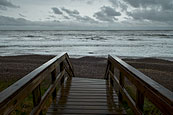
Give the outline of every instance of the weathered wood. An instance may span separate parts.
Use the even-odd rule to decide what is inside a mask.
[[[60,72],[64,70],[65,69],[65,65],[63,61],[60,63]],[[64,79],[64,75],[61,80],[61,84],[63,84],[65,77]]]
[[[47,114],[100,114],[98,115],[105,114],[125,114],[124,108],[121,107],[118,100],[118,97],[114,91],[113,93],[113,88],[110,87],[112,86],[106,85],[106,88],[102,89],[103,90],[98,90],[98,86],[99,87],[105,86],[106,81],[107,80],[98,80],[101,83],[92,87],[94,88],[82,87],[82,86],[88,83],[89,84],[93,82],[93,81],[96,82],[97,80],[98,79],[93,80],[89,80],[86,78],[80,79],[82,78],[77,78],[73,77],[71,83],[67,81],[65,82],[63,87],[61,87],[61,88],[57,95],[56,103],[53,103],[50,107],[47,112]],[[78,89],[72,88],[74,84],[76,88],[76,86],[80,87]],[[80,84],[80,82],[75,82],[77,81],[85,82],[85,84]],[[95,89],[97,90],[92,90]]]
[[[142,93],[141,92],[137,87],[136,98],[136,106],[142,111],[143,111],[144,103],[144,94]]]
[[[48,98],[52,93],[55,89],[58,84],[60,85],[60,82],[65,72],[65,70],[63,70],[56,78],[55,83],[50,85],[49,87],[43,96],[39,104],[32,110],[31,115],[35,115],[39,114],[44,105],[45,105],[46,101]]]
[[[116,83],[116,87],[114,87],[115,91],[118,86],[118,88],[121,93],[121,94],[124,98],[124,100],[126,100],[128,104],[132,109],[135,114],[138,115],[142,115],[142,113],[136,106],[135,102],[134,101],[128,93],[125,88],[123,88],[120,84],[118,80],[111,72],[110,70],[109,72],[114,82],[115,85]]]
[[[41,94],[37,93],[39,92],[39,88],[38,87],[42,82],[44,79],[50,75],[52,71],[54,71],[61,62],[66,60],[67,56],[67,53],[62,53],[62,54],[55,57],[47,62],[30,73],[22,78],[6,89],[4,91],[0,92],[0,114],[7,115],[5,114],[10,114],[16,107],[16,106],[22,102],[24,98],[26,98],[31,92],[35,92],[33,93],[34,101],[34,105],[37,105],[40,99],[41,98],[36,96]],[[52,81],[53,81],[55,78],[56,77],[52,77]],[[52,82],[52,83],[52,84],[56,84],[54,83]],[[51,74],[54,76],[56,75]],[[55,92],[54,93],[55,95]]]
[[[114,65],[113,64],[109,62],[110,67],[110,71],[111,71],[113,75],[114,73]],[[113,81],[112,77],[109,77],[110,82],[113,86]]]
[[[109,76],[108,72],[110,67],[110,64],[108,60],[107,59],[107,64],[105,72],[104,79],[108,80],[108,74]]]
[[[41,99],[41,94],[40,85],[38,85],[33,91],[32,93],[33,97],[33,101],[34,107],[38,105],[40,103]]]
[[[41,101],[41,92],[40,85],[38,85],[33,91],[32,93],[33,97],[33,101],[34,107],[38,106]],[[42,111],[40,109],[39,114],[40,115],[42,115]]]
[[[51,73],[51,79],[52,77],[51,81],[53,85],[56,79],[56,69],[54,69]],[[56,87],[52,93],[53,100],[54,99],[55,99],[57,92]]]
[[[69,56],[66,54],[66,60],[69,66],[70,70],[72,73],[72,77],[76,76],[75,75],[74,72],[74,68],[72,64],[71,63]]]
[[[66,65],[64,65],[67,73],[70,77],[74,77],[74,75],[72,71],[71,72],[71,68],[70,70]]]
[[[128,64],[123,61],[117,57],[115,56],[113,57],[109,55],[108,57],[108,61],[112,64],[117,68],[118,68],[121,73],[129,80],[131,81],[131,83],[135,85],[137,89],[137,97],[136,104],[134,102],[130,97],[127,92],[121,85],[122,85],[121,81],[118,82],[119,81],[113,80],[117,82],[116,84],[119,87],[121,96],[119,96],[120,101],[123,94],[123,96],[128,102],[134,111],[134,112],[139,111],[139,113],[137,112],[136,114],[141,114],[142,110],[143,110],[144,98],[145,97],[147,98],[157,107],[165,114],[173,114],[173,93],[148,77]],[[112,73],[113,78],[117,79],[116,78],[113,73],[109,70],[108,69],[109,73]],[[135,104],[137,107],[136,109]]]
[[[119,84],[120,84],[123,89],[124,87],[124,77],[122,73],[120,71],[119,73]],[[119,91],[118,95],[119,101],[121,101],[122,103],[123,97],[120,91]]]

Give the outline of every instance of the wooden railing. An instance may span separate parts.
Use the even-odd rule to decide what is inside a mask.
[[[117,57],[115,56],[113,57],[109,55],[108,57],[108,61],[106,70],[105,75],[105,79],[111,80],[110,81],[110,83],[114,86],[115,90],[118,88],[118,92],[119,101],[122,102],[122,100],[125,100],[134,112],[135,114],[140,115],[138,114],[143,114],[144,101],[144,97],[145,97],[151,101],[161,112],[167,115],[173,115],[173,93],[148,77],[134,68]],[[135,102],[132,98],[128,93],[124,86],[125,86],[125,77],[134,85],[136,86],[136,97]],[[114,72],[115,68],[117,68],[119,71],[119,77],[116,76]]]
[[[57,56],[44,64],[33,71],[6,89],[0,93],[0,114],[6,115],[12,112],[28,95],[32,93],[33,97],[33,103],[34,107],[31,113],[32,114],[42,114],[42,109],[45,104],[45,103],[48,98],[52,93],[52,98],[55,98],[57,93],[56,87],[61,85],[63,82],[65,78],[64,77],[65,72],[67,72],[70,77],[73,77],[74,75],[74,71],[72,65],[69,60],[69,57],[67,53],[62,53],[62,54]],[[40,85],[46,77],[50,76],[51,74],[51,84],[42,97],[41,95],[41,90]],[[60,68],[60,72],[58,74],[58,67]]]

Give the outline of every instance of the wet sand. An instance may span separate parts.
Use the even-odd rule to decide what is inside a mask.
[[[44,63],[50,59],[54,57],[55,56],[35,55],[27,55],[23,56],[8,56],[0,57],[0,83],[6,82],[10,82],[11,83],[21,78],[30,72]],[[139,70],[154,80],[158,82],[170,90],[173,91],[173,62],[159,59],[149,58],[146,58],[142,59],[122,59]],[[106,58],[90,57],[84,57],[80,58],[72,58],[71,60],[74,67],[76,77],[85,77],[102,79],[104,76],[107,61]]]

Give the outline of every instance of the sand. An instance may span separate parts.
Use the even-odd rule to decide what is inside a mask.
[[[47,61],[55,56],[35,55],[25,55],[23,56],[6,56],[0,57],[0,83],[10,82],[11,84],[24,76]],[[142,59],[124,59],[125,61],[139,70],[151,78],[170,90],[173,91],[173,62],[159,59],[149,58],[146,58]],[[72,58],[71,61],[74,67],[75,73],[76,76],[81,77],[85,77],[102,79],[104,76],[107,61],[106,58],[90,57],[83,57],[81,58]]]

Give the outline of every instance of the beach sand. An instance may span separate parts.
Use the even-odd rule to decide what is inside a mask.
[[[22,56],[1,56],[0,59],[0,83],[3,83],[8,82],[12,84],[15,80],[16,81],[24,76],[47,61],[55,56],[35,55],[24,55]],[[146,58],[142,59],[122,59],[142,72],[149,77],[163,85],[165,87],[172,91],[173,91],[173,62],[159,59],[149,58]],[[72,58],[71,61],[74,67],[76,77],[85,77],[102,79],[104,76],[107,61],[106,58],[90,57],[84,57],[80,58]]]

